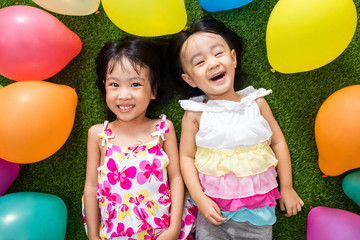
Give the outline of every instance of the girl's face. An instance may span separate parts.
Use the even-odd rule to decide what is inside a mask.
[[[184,73],[182,75],[183,80],[187,82],[190,86],[199,88],[207,95],[209,100],[224,99],[232,99],[234,96],[234,80],[236,64],[236,55],[235,50],[231,50],[225,40],[219,35],[206,32],[199,32],[192,35],[186,40],[181,49],[180,58]]]
[[[127,58],[125,56],[120,64],[116,62],[112,72],[107,74],[105,82],[106,98],[106,102],[110,110],[116,115],[118,120],[127,121],[134,120],[145,116],[146,111],[150,101],[156,97],[152,92],[150,84],[149,73],[149,68],[147,67],[138,68],[138,74],[135,70]]]

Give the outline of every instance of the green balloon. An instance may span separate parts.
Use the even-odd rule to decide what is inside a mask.
[[[67,209],[65,204],[62,199],[54,195],[42,193],[30,192],[20,192],[6,195],[0,197],[0,240],[16,240],[20,239],[25,240],[64,240],[66,232],[67,214]]]
[[[349,174],[345,177],[342,183],[342,186],[343,190],[348,197],[353,200],[356,204],[360,206],[360,171],[356,171]]]

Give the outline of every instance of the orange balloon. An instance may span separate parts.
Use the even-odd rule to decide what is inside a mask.
[[[360,167],[360,89],[360,85],[354,85],[339,90],[334,93],[323,103],[318,112],[315,122],[315,137],[319,155],[319,166],[321,171],[328,176],[337,176],[349,170]]]
[[[22,82],[15,82],[0,89],[0,157],[8,161],[18,163],[30,163],[37,162],[49,157],[61,148],[69,136],[75,119],[75,111],[77,103],[77,95],[75,90],[66,85],[62,85],[41,81],[24,81]]]

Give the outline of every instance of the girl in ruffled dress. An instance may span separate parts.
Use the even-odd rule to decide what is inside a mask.
[[[193,97],[188,100],[181,100],[180,104],[185,111],[182,122],[182,128],[180,144],[180,164],[183,178],[193,201],[199,209],[199,214],[196,220],[196,238],[201,240],[206,239],[272,239],[272,225],[276,222],[275,210],[276,200],[279,199],[280,209],[286,211],[286,216],[296,215],[304,204],[293,188],[290,153],[283,134],[271,111],[270,107],[264,98],[272,90],[255,89],[251,86],[236,92],[234,87],[235,79],[241,78],[239,57],[241,42],[240,38],[223,24],[213,19],[204,18],[200,20],[186,31],[179,34],[172,43],[169,56],[173,58],[174,72],[185,83],[196,90],[201,90],[205,95]],[[279,179],[279,193],[277,179],[277,175]],[[184,91],[190,93],[191,89]]]
[[[84,193],[84,221],[89,239],[107,239],[111,240],[130,239],[156,239],[160,240],[179,239],[192,239],[192,227],[195,220],[195,210],[189,199],[184,199],[184,186],[180,171],[177,142],[173,124],[163,115],[158,119],[150,119],[146,115],[149,103],[154,101],[158,93],[161,76],[162,55],[158,46],[149,41],[141,40],[129,40],[127,41],[117,41],[106,44],[101,50],[97,60],[97,72],[98,76],[97,85],[105,92],[106,104],[116,117],[114,121],[92,126],[88,132],[88,146],[86,178]]]

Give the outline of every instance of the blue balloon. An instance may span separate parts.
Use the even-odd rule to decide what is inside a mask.
[[[247,4],[253,1],[254,0],[199,0],[199,2],[202,8],[207,11],[210,12],[215,12],[220,11],[233,9],[238,8]]]
[[[67,209],[63,200],[56,196],[50,194],[31,192],[21,192],[5,195],[0,198],[0,240],[16,240],[20,239],[25,240],[64,240],[66,232],[67,214]]]

